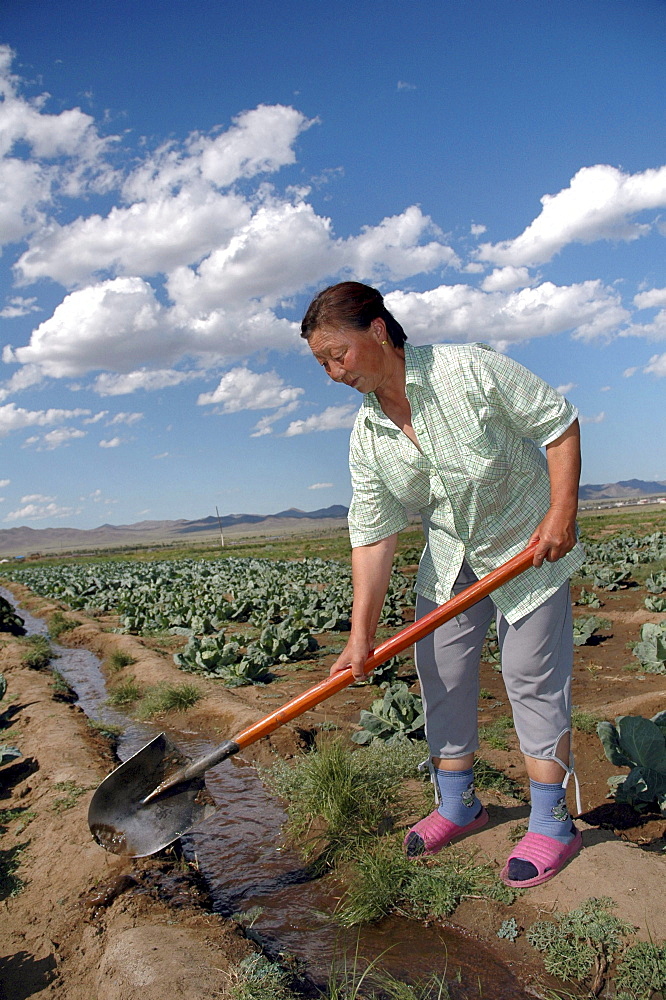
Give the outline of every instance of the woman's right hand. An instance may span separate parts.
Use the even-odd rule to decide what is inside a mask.
[[[330,668],[330,676],[346,669],[351,665],[354,678],[358,681],[365,678],[366,674],[363,668],[373,648],[373,639],[360,636],[358,637],[351,635],[342,652]]]

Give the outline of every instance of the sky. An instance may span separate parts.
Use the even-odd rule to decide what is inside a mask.
[[[666,4],[658,0],[423,0],[279,0],[113,0],[4,0],[0,32],[0,527],[79,527],[246,512],[268,514],[291,507],[312,510],[351,500],[346,447],[360,395],[327,379],[300,337],[300,321],[314,293],[335,281],[355,279],[377,286],[413,344],[485,341],[556,385],[580,409],[584,483],[666,479]]]

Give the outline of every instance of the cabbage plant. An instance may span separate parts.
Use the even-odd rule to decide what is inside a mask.
[[[615,725],[607,721],[600,722],[596,728],[607,758],[613,764],[630,768],[629,774],[615,776],[609,779],[609,784],[614,792],[616,802],[627,804],[640,811],[656,806],[666,816],[666,710],[649,719],[639,716],[627,716],[617,717]]]

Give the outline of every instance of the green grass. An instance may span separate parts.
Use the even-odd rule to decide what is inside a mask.
[[[55,799],[51,805],[51,809],[55,812],[59,814],[74,807],[80,797],[86,793],[87,789],[78,785],[72,780],[59,782],[54,784],[53,789],[63,793],[63,795]]]
[[[506,737],[507,732],[514,729],[514,725],[512,717],[507,715],[501,715],[490,724],[479,727],[479,735],[480,739],[486,742],[491,749],[503,750],[505,751],[509,749],[509,744]]]
[[[514,780],[482,757],[477,757],[474,762],[474,781],[476,790],[494,790],[512,797],[520,801],[527,801],[525,793],[521,786]]]
[[[136,709],[136,716],[140,719],[145,719],[155,715],[171,711],[185,711],[190,708],[202,697],[202,693],[196,685],[186,683],[172,685],[160,684],[146,690]]]
[[[56,610],[48,617],[48,629],[50,637],[55,640],[65,633],[79,626],[81,622],[74,619],[67,618],[61,610]]]
[[[354,864],[345,872],[347,889],[336,912],[336,918],[344,926],[349,927],[378,920],[392,913],[398,913],[420,920],[442,919],[450,915],[464,897],[485,898],[511,904],[518,894],[501,882],[493,865],[476,863],[472,854],[456,847],[449,847],[432,859],[420,859],[418,863],[403,854],[401,834],[360,847]]]
[[[353,751],[345,739],[335,738],[322,738],[316,748],[287,762],[280,760],[268,768],[261,768],[261,776],[273,793],[285,800],[288,817],[286,832],[289,839],[297,843],[307,858],[326,844],[329,853],[340,854],[349,850],[362,839],[390,827],[399,814],[403,779],[417,775],[416,766],[428,754],[423,743],[399,745],[389,749],[377,742]]]
[[[25,886],[25,882],[16,873],[20,865],[21,854],[30,846],[28,841],[5,850],[0,850],[0,901],[17,896]]]
[[[136,661],[133,656],[120,650],[114,650],[106,659],[106,665],[110,672],[118,672],[127,666],[134,664]]]
[[[53,692],[52,696],[54,700],[65,701],[71,701],[76,700],[76,692],[72,689],[59,671],[53,669],[51,687]]]
[[[43,670],[48,668],[53,654],[50,644],[47,638],[40,635],[26,637],[22,642],[26,648],[26,650],[21,659],[23,666],[37,670]]]
[[[123,730],[122,726],[102,721],[103,720],[91,720],[89,719],[87,723],[89,728],[94,732],[112,741],[114,741],[122,734]]]
[[[14,828],[13,833],[15,836],[22,832],[25,828],[35,817],[36,813],[23,807],[17,808],[0,809],[0,834],[5,833],[8,825],[18,819],[20,819],[20,823]]]
[[[113,688],[107,699],[107,704],[114,706],[122,706],[132,704],[140,699],[142,694],[142,690],[134,677],[128,677],[125,681]]]
[[[596,733],[597,724],[602,721],[601,717],[592,712],[587,711],[580,709],[574,708],[572,712],[572,727],[574,730],[588,734],[592,734]]]

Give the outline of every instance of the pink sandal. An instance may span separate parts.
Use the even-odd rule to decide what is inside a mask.
[[[528,832],[513,849],[499,878],[507,885],[516,888],[528,888],[541,884],[556,875],[563,867],[582,847],[582,834],[575,826],[575,836],[569,844],[563,844],[555,839],[541,834]],[[524,880],[510,879],[509,874],[509,864],[512,858],[528,862],[536,868],[538,875]]]
[[[403,843],[403,848],[406,855],[411,858],[434,854],[438,852],[453,840],[467,835],[484,826],[488,821],[488,813],[483,806],[478,815],[468,824],[460,826],[441,816],[437,809],[420,821],[408,831]]]

